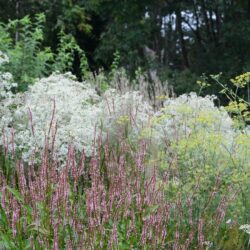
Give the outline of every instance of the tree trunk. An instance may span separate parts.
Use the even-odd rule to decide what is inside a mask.
[[[208,40],[211,40],[211,34],[210,30],[209,19],[207,15],[207,12],[204,0],[201,2],[201,4],[203,17],[204,19],[206,30]]]
[[[20,10],[19,12],[20,5],[19,0],[17,0],[16,3],[15,9],[16,13],[16,18],[19,19],[19,14]],[[15,43],[17,43],[19,39],[19,28],[17,23],[15,34]]]
[[[180,9],[177,9],[176,12],[176,28],[177,30],[180,43],[182,55],[183,60],[183,64],[185,68],[189,68],[189,62],[186,48],[185,43],[184,36],[182,28],[182,20],[181,13]]]

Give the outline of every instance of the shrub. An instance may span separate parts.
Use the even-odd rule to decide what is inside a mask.
[[[184,136],[188,137],[189,134],[198,131],[202,129],[210,133],[216,132],[221,132],[226,133],[230,131],[233,131],[232,126],[232,121],[226,111],[221,108],[217,108],[214,104],[214,100],[217,97],[213,96],[200,97],[193,93],[181,95],[177,98],[171,98],[167,99],[164,103],[164,107],[160,111],[156,113],[152,121],[155,132],[159,137],[166,137],[170,140],[178,140],[178,138],[182,138]]]
[[[29,161],[31,156],[43,148],[44,141],[56,133],[55,147],[58,151],[58,156],[61,160],[65,159],[67,152],[68,144],[74,144],[79,153],[84,146],[86,156],[91,156],[93,142],[95,134],[98,135],[102,132],[104,139],[109,133],[109,138],[114,138],[125,133],[131,138],[135,137],[148,120],[151,111],[150,106],[142,101],[142,97],[137,92],[131,92],[121,95],[113,90],[106,91],[102,97],[98,95],[93,87],[87,82],[81,83],[76,81],[75,77],[69,73],[62,75],[56,73],[47,78],[43,78],[34,85],[30,87],[28,91],[24,93],[23,102],[16,105],[15,109],[11,110],[5,115],[6,121],[2,123],[2,128],[5,128],[6,137],[10,138],[11,130],[9,127],[13,126],[15,133],[15,146],[18,151],[21,152],[25,161]],[[11,98],[12,104],[17,102],[16,98]],[[4,109],[8,109],[4,101]]]
[[[15,91],[18,85],[18,84],[13,81],[13,79],[12,74],[8,72],[4,72],[0,71],[0,114],[1,118],[0,123],[1,133],[2,135],[2,129],[7,128],[5,127],[11,126],[13,119],[13,115],[12,117],[13,110],[20,101],[21,99],[21,95],[19,94],[14,94]],[[1,66],[9,62],[9,59],[7,55],[0,51],[0,68],[1,70]]]
[[[76,57],[78,56],[80,64],[79,68],[80,74],[80,78],[89,78],[90,74],[87,59],[83,50],[80,48],[75,39],[71,34],[67,34],[63,31],[60,32],[59,36],[58,48],[55,54],[50,47],[44,47],[43,43],[44,41],[44,34],[45,14],[37,14],[33,22],[29,16],[26,16],[19,20],[13,20],[6,24],[0,24],[0,51],[4,52],[9,58],[3,66],[3,71],[10,72],[13,76],[15,82],[18,82],[18,91],[26,91],[29,85],[34,84],[37,79],[51,74],[52,72],[57,71],[64,73],[73,70],[73,64]],[[1,52],[0,57],[0,64],[3,59]]]
[[[34,83],[35,79],[44,75],[48,74],[50,67],[50,63],[53,59],[53,54],[49,48],[42,48],[42,45],[44,37],[43,31],[45,19],[45,16],[42,14],[37,14],[33,23],[30,18],[26,16],[20,20],[15,20],[11,21],[7,24],[0,24],[0,50],[4,51],[8,55],[9,59],[8,63],[4,66],[4,70],[10,72],[13,76],[14,80],[19,83],[18,89],[22,91],[26,90],[29,84]]]
[[[240,130],[235,128],[232,120],[224,108],[219,108],[214,105],[214,96],[199,97],[195,94],[189,94],[165,101],[163,109],[156,114],[151,121],[151,127],[144,131],[144,137],[149,136],[153,142],[151,154],[151,161],[157,162],[161,169],[163,175],[164,171],[169,171],[173,188],[170,193],[174,198],[179,192],[188,194],[192,190],[194,185],[201,182],[200,190],[204,191],[200,194],[205,197],[208,189],[214,182],[217,176],[221,177],[223,185],[219,188],[223,192],[227,192],[226,186],[233,183],[241,192],[241,196],[237,197],[237,201],[238,205],[231,209],[231,216],[238,219],[249,220],[249,215],[245,210],[249,205],[244,197],[248,196],[250,191],[248,184],[250,175],[247,174],[250,166],[250,159],[248,151],[250,150],[249,130]]]

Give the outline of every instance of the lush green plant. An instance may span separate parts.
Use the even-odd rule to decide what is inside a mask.
[[[58,46],[57,53],[55,56],[55,61],[52,67],[54,71],[65,72],[72,71],[76,54],[79,58],[80,64],[80,69],[81,77],[87,80],[90,76],[90,72],[87,59],[83,50],[80,48],[75,39],[72,35],[68,34],[65,34],[62,30],[59,35],[60,40]]]
[[[250,191],[249,187],[250,175],[248,174],[250,165],[249,149],[250,151],[249,129],[242,130],[235,128],[234,123],[227,113],[225,108],[221,107],[216,107],[213,102],[213,97],[197,97],[195,93],[188,95],[183,95],[179,97],[166,100],[163,109],[155,115],[151,121],[151,126],[142,131],[142,137],[152,140],[152,145],[150,158],[150,162],[156,162],[162,172],[161,176],[164,176],[164,170],[170,174],[171,189],[168,189],[168,193],[174,200],[176,196],[187,194],[192,191],[195,185],[199,185],[199,191],[197,194],[201,200],[206,198],[210,188],[217,178],[220,179],[220,186],[218,190],[223,193],[228,193],[228,186],[232,185],[239,192],[228,212],[233,222],[246,224],[250,218],[249,209],[250,204],[247,198]]]
[[[215,249],[222,247],[230,240],[232,245],[238,247],[233,240],[240,235],[237,243],[244,247],[244,239],[237,230],[237,225],[226,224],[228,206],[233,204],[237,190],[228,189],[229,193],[223,193],[220,187],[221,183],[217,179],[211,186],[206,188],[206,194],[200,185],[194,185],[192,191],[188,195],[184,192],[172,198],[169,194],[173,189],[172,180],[166,176],[161,182],[157,181],[157,169],[154,170],[150,176],[146,176],[148,161],[147,149],[148,145],[145,141],[140,141],[137,146],[133,146],[125,140],[121,140],[115,148],[108,143],[98,141],[99,149],[93,153],[91,161],[84,157],[84,152],[79,159],[73,146],[69,146],[66,166],[57,172],[58,163],[56,155],[50,154],[47,145],[42,155],[42,162],[37,171],[32,163],[26,171],[21,161],[16,162],[15,169],[8,181],[4,173],[0,170],[0,194],[1,198],[0,213],[0,246],[5,249],[24,248],[46,249],[50,248],[59,249],[79,248],[84,249],[129,249],[133,248],[142,249],[171,249],[180,248],[188,250],[197,247],[201,249],[208,247]],[[230,235],[234,239],[227,239]]]
[[[80,77],[86,79],[90,78],[90,72],[87,59],[84,52],[76,42],[75,38],[70,34],[65,34],[62,30],[59,35],[59,44],[56,53],[53,53],[50,47],[44,47],[44,36],[45,14],[37,14],[33,22],[29,16],[26,16],[19,20],[8,21],[10,22],[7,24],[0,24],[0,50],[7,54],[9,58],[9,62],[2,66],[2,71],[9,72],[13,75],[14,81],[18,82],[18,91],[26,91],[29,85],[34,83],[36,79],[50,74],[54,71],[58,71],[62,73],[73,71],[73,67],[77,55],[80,63],[79,67],[80,69]]]
[[[228,105],[226,107],[227,110],[231,115],[235,123],[235,126],[239,128],[245,128],[248,123],[249,125],[250,119],[250,94],[249,90],[250,78],[250,72],[246,72],[246,73],[240,75],[230,80],[233,85],[231,88],[230,86],[223,84],[220,80],[221,74],[215,75],[211,75],[211,78],[222,88],[221,92],[222,94],[226,95],[229,101]],[[242,89],[244,94],[240,93]]]
[[[5,71],[10,72],[13,76],[15,81],[19,83],[19,90],[23,91],[27,89],[28,85],[34,83],[35,79],[44,75],[48,74],[50,71],[51,63],[53,59],[53,54],[49,48],[43,48],[43,44],[44,36],[43,31],[45,20],[44,14],[37,14],[34,22],[27,16],[19,20],[15,20],[11,21],[7,24],[1,24],[0,31],[0,49],[8,55],[9,59],[9,63],[4,66]]]

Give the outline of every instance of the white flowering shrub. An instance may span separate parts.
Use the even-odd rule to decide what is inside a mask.
[[[12,122],[12,113],[14,109],[20,101],[21,94],[14,95],[11,90],[15,90],[17,87],[17,83],[14,83],[13,80],[11,73],[7,72],[2,72],[1,70],[1,66],[9,62],[9,59],[7,55],[0,51],[0,118],[1,116],[0,123],[0,128],[2,129],[5,127],[9,126]]]
[[[164,107],[160,111],[156,113],[152,121],[152,125],[154,130],[154,134],[158,139],[163,138],[168,138],[168,140],[172,140],[188,136],[192,133],[204,130],[203,132],[216,133],[220,132],[227,133],[232,133],[232,121],[227,112],[223,108],[219,108],[214,105],[215,96],[209,96],[203,97],[197,96],[194,92],[189,94],[184,94],[177,98],[167,99],[164,103]]]
[[[97,122],[98,108],[95,104],[100,101],[100,97],[96,94],[95,90],[85,83],[76,82],[73,75],[69,74],[59,75],[61,74],[54,74],[49,77],[41,79],[32,86],[29,89],[24,95],[23,103],[17,107],[11,118],[13,127],[15,131],[15,141],[17,149],[23,152],[23,158],[28,161],[31,155],[36,152],[40,152],[44,145],[45,138],[52,137],[56,134],[55,139],[55,146],[58,150],[59,157],[65,157],[69,143],[75,144],[77,150],[81,150],[84,146],[87,155],[91,155],[91,147],[93,139],[95,126]]]
[[[220,189],[227,193],[228,189],[225,187],[232,186],[234,190],[240,190],[241,194],[235,197],[235,205],[231,208],[232,216],[238,221],[247,221],[245,215],[249,210],[250,202],[242,197],[249,197],[250,193],[249,183],[250,179],[249,171],[250,167],[250,135],[249,126],[235,126],[235,122],[231,118],[226,111],[233,113],[236,103],[232,103],[231,107],[219,108],[215,106],[211,97],[200,98],[194,94],[182,96],[174,100],[170,100],[166,102],[167,106],[167,114],[171,113],[173,117],[176,117],[176,108],[180,107],[178,114],[179,119],[174,122],[176,125],[171,126],[174,130],[173,137],[169,136],[161,137],[161,141],[165,143],[165,147],[167,154],[160,154],[162,169],[171,169],[173,176],[178,179],[178,187],[189,192],[198,184],[202,191],[207,189],[217,177],[220,181]],[[241,108],[246,118],[249,105],[240,102],[236,107],[237,113]],[[181,105],[178,105],[177,99],[181,99]],[[165,127],[164,131],[165,135],[168,130]],[[163,110],[162,117],[166,114]],[[238,117],[242,118],[242,114]]]
[[[22,153],[24,160],[29,161],[34,153],[40,152],[44,145],[45,138],[51,138],[55,136],[55,147],[58,151],[59,160],[65,159],[69,143],[74,145],[79,152],[84,148],[86,156],[90,156],[92,152],[92,147],[95,135],[97,136],[102,133],[104,140],[107,134],[111,134],[122,133],[127,119],[130,119],[130,136],[136,136],[149,119],[151,109],[149,105],[143,102],[142,97],[136,92],[130,92],[123,95],[118,94],[115,90],[109,90],[104,93],[103,97],[99,96],[91,85],[85,82],[79,83],[71,73],[61,74],[54,73],[50,77],[39,80],[24,93],[23,102],[16,105],[14,111],[7,114],[5,119],[2,119],[1,128],[5,128],[6,135],[10,135],[12,127],[15,129],[15,146],[18,151]],[[4,110],[7,104],[6,99],[2,106]],[[12,104],[18,100],[12,98],[10,103]]]
[[[223,180],[221,190],[228,192],[226,187],[233,185],[241,190],[247,197],[250,193],[249,184],[249,177],[250,161],[250,135],[247,129],[244,131],[236,130],[230,117],[224,108],[215,107],[213,96],[200,97],[193,93],[183,95],[179,97],[166,100],[163,109],[156,113],[151,120],[151,126],[145,130],[142,130],[142,136],[151,138],[152,142],[152,152],[150,156],[150,161],[156,162],[162,171],[162,175],[167,170],[169,174],[173,198],[179,190],[185,191],[187,195],[198,185],[201,192],[212,186],[218,176]],[[244,208],[242,199],[237,197],[238,207]],[[236,208],[234,212],[233,216],[237,213]],[[205,193],[200,194],[205,197]],[[242,210],[242,215],[246,212]]]

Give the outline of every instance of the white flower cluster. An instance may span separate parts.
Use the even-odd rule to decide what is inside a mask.
[[[17,87],[17,83],[14,83],[13,80],[11,73],[7,72],[1,72],[0,70],[0,118],[1,116],[0,123],[0,128],[4,128],[12,123],[12,113],[13,109],[17,104],[17,103],[20,99],[21,94],[15,95],[13,94],[11,90],[13,90]],[[7,55],[0,51],[0,66],[5,63],[9,60]]]
[[[54,73],[50,77],[41,79],[37,82],[24,94],[23,103],[16,105],[15,111],[7,115],[9,119],[4,123],[0,124],[10,134],[11,128],[8,127],[14,126],[16,148],[22,152],[24,160],[29,161],[33,153],[40,152],[44,145],[45,137],[52,137],[56,132],[55,141],[55,147],[58,151],[59,159],[65,159],[69,143],[74,145],[79,152],[84,148],[86,156],[90,156],[92,152],[92,147],[95,135],[102,134],[105,139],[106,133],[114,132],[119,125],[121,118],[128,117],[132,120],[132,124],[136,135],[141,127],[149,120],[150,106],[142,101],[142,97],[136,92],[130,92],[120,96],[115,90],[108,90],[102,97],[98,95],[93,87],[86,82],[82,83],[78,82],[72,74],[60,74]]]
[[[6,54],[1,51],[0,52],[0,65],[6,63],[10,62],[9,61],[9,58]]]
[[[7,72],[4,72],[0,71],[0,100],[7,98],[9,98],[11,94],[10,90],[13,88],[17,87],[17,84],[15,83],[13,83],[13,81],[11,73]],[[0,52],[0,66],[10,61],[7,55],[1,51]]]
[[[248,224],[243,224],[245,225],[241,225],[239,229],[244,231],[245,232],[250,235],[250,225]]]
[[[74,75],[68,74],[61,75],[59,74],[54,74],[49,77],[39,80],[35,85],[31,86],[24,96],[24,100],[23,104],[18,106],[15,111],[12,118],[15,131],[15,142],[18,149],[23,152],[23,156],[24,160],[28,161],[34,152],[38,152],[43,148],[46,138],[52,137],[56,132],[55,141],[55,147],[58,151],[59,158],[63,159],[67,153],[68,145],[74,143],[77,150],[81,150],[84,146],[87,155],[91,155],[91,147],[93,139],[94,131],[98,116],[97,108],[95,104],[100,101],[100,97],[96,93],[88,84],[75,81]]]
[[[177,139],[182,137],[187,136],[191,133],[198,131],[202,129],[204,132],[217,133],[219,132],[224,133],[230,133],[233,131],[232,126],[232,121],[227,112],[223,108],[219,108],[215,106],[214,102],[215,96],[210,96],[202,97],[198,96],[194,93],[181,95],[177,98],[171,98],[166,100],[163,107],[160,111],[156,113],[152,121],[152,125],[154,133],[154,136],[158,139],[162,138],[173,139]]]

